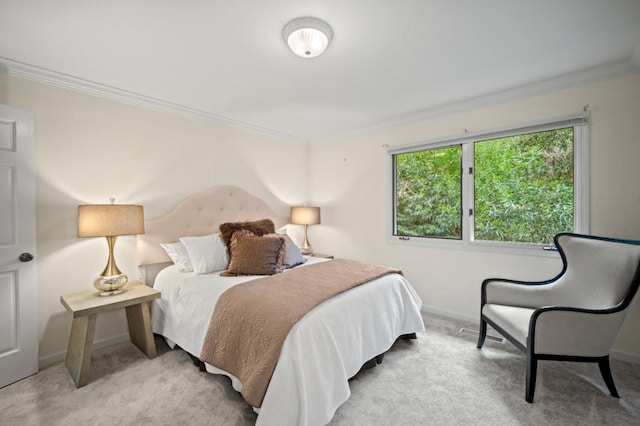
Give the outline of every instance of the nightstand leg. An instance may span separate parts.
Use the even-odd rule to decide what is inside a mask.
[[[95,332],[96,314],[92,315],[75,318],[73,320],[65,363],[77,387],[82,387],[88,383],[92,348]]]
[[[135,345],[149,358],[154,358],[156,355],[156,350],[155,343],[151,327],[151,320],[149,302],[144,302],[139,304],[126,307],[126,312],[130,338],[131,342]]]

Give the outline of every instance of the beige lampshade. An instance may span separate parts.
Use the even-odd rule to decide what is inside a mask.
[[[78,206],[78,222],[77,237],[99,237],[129,235],[144,234],[144,223],[143,206],[137,205],[103,204],[105,205],[82,205]]]
[[[319,207],[304,206],[298,206],[294,207],[291,207],[290,214],[290,223],[300,225],[312,225],[321,223],[321,216]]]

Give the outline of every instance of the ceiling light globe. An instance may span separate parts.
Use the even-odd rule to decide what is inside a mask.
[[[294,31],[288,38],[287,42],[292,51],[298,56],[306,58],[312,58],[320,55],[326,48],[328,44],[328,39],[325,34],[315,29],[306,28]]]
[[[282,35],[284,40],[295,54],[303,58],[311,58],[316,57],[322,54],[332,39],[333,33],[331,27],[325,22],[316,18],[304,17],[306,18],[298,18],[291,21],[283,28]]]

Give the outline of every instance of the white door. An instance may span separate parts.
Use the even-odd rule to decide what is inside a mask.
[[[33,119],[31,113],[0,105],[0,387],[4,386],[36,373],[38,369],[37,328],[37,304],[35,210],[35,150],[33,134]]]

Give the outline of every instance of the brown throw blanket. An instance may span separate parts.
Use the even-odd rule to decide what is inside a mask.
[[[309,311],[324,301],[351,288],[387,274],[401,272],[394,268],[341,259],[338,259],[289,270],[285,272],[237,285],[224,292],[219,298],[210,323],[201,354],[201,360],[230,373],[240,379],[243,385],[241,395],[251,406],[260,407],[281,351],[282,346],[291,328]]]

